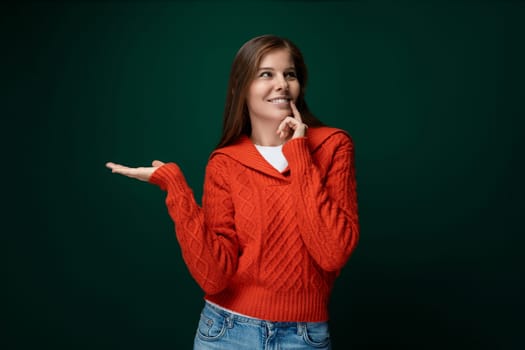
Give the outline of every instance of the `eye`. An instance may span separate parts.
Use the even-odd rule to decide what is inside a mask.
[[[296,72],[294,71],[290,71],[285,73],[285,77],[288,78],[294,79],[297,78]]]
[[[272,73],[268,71],[264,71],[260,73],[259,76],[260,77],[266,78],[268,77],[272,77]]]

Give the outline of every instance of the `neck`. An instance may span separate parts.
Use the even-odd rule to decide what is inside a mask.
[[[259,130],[252,130],[252,135],[251,133],[250,138],[254,144],[261,146],[278,146],[283,144],[285,142],[276,133],[277,128],[271,128],[266,132]]]
[[[279,125],[279,123],[268,123],[263,125],[255,123],[254,124],[252,120],[252,131],[250,137],[251,140],[254,144],[262,146],[277,146],[282,144],[285,142],[279,136],[276,132]]]

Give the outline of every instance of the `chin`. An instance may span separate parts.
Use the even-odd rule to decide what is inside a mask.
[[[285,119],[286,117],[291,116],[292,116],[292,112],[291,111],[288,113],[281,114],[271,119],[275,119],[281,121]]]

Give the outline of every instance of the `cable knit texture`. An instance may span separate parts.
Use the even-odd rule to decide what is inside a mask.
[[[259,153],[248,137],[243,136],[235,144],[216,150],[211,154],[206,170],[202,208],[198,205],[179,167],[173,163],[167,163],[154,172],[149,181],[167,192],[166,205],[175,225],[176,236],[180,245],[184,260],[191,274],[206,294],[205,298],[228,309],[250,316],[271,321],[315,322],[328,320],[328,302],[333,283],[357,244],[359,234],[353,141],[346,132],[333,127],[309,128],[307,137],[290,140],[283,147],[283,152],[289,163],[288,168],[281,173],[271,166]]]

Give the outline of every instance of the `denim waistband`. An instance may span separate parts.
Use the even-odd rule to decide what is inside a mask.
[[[206,301],[205,307],[222,316],[229,320],[241,323],[247,323],[262,326],[266,326],[270,325],[274,327],[284,327],[299,326],[305,324],[305,322],[275,322],[261,319],[253,317],[240,315],[229,311]]]

